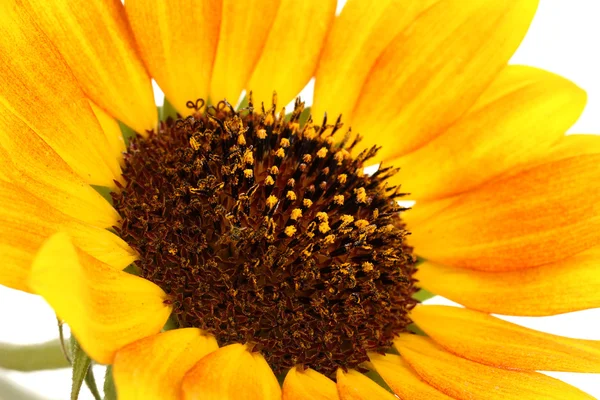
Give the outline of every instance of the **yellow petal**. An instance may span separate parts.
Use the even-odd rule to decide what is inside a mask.
[[[441,135],[410,154],[393,161],[402,170],[391,179],[391,184],[401,184],[403,191],[411,193],[413,198],[427,200],[447,197],[467,191],[517,166],[545,155],[552,144],[561,138],[566,130],[577,120],[584,108],[586,100],[586,93],[568,80],[548,72],[531,67],[509,66],[500,75],[470,111]]]
[[[185,106],[187,101],[194,101],[200,98],[207,99],[212,71],[219,35],[221,16],[221,0],[205,0],[197,1],[175,0],[166,2],[162,0],[127,0],[125,8],[143,58],[148,69],[167,97],[180,114],[189,115],[193,110]]]
[[[447,400],[451,398],[429,385],[420,378],[401,357],[393,354],[379,355],[381,354],[369,354],[370,361],[375,366],[376,370],[390,387],[401,399],[420,400]]]
[[[279,106],[285,106],[300,92],[313,75],[320,54],[324,39],[334,19],[336,6],[336,0],[307,0],[299,2],[294,0],[282,0],[272,27],[264,45],[261,56],[256,65],[246,89],[252,92],[255,104],[260,105],[263,101],[266,107],[271,105],[273,91],[277,92]]]
[[[314,370],[309,368],[301,371],[294,366],[286,375],[283,385],[283,400],[339,400],[336,384],[330,379]]]
[[[167,297],[161,288],[147,280],[115,269],[76,249],[67,235],[59,232],[46,241],[38,253],[31,268],[30,285],[34,292],[44,297],[56,312],[58,316],[69,324],[70,328],[87,354],[97,362],[105,364],[112,364],[115,352],[124,346],[159,332],[170,315],[171,306],[167,304]]]
[[[249,351],[245,345],[233,344],[224,347],[202,358],[186,375],[183,382],[183,400],[253,400],[257,399],[268,400],[281,400],[281,390],[278,382],[269,365],[259,353]]]
[[[113,367],[113,375],[119,399],[132,400],[181,400],[181,386],[184,376],[189,369],[204,356],[218,349],[217,343],[214,337],[206,334],[196,328],[186,328],[173,330],[139,340],[130,344],[118,351],[115,357]]]
[[[117,0],[58,0],[49,2],[44,0],[26,0],[36,20],[62,55],[78,80],[87,96],[113,116],[140,133],[156,128],[157,112],[153,97],[150,79],[143,64],[138,55],[136,45],[130,30],[122,3]]]
[[[110,187],[114,185],[113,180],[121,175],[118,163],[111,152],[102,130],[76,80],[53,45],[33,21],[22,6],[15,4],[15,0],[5,0],[0,4],[0,55],[5,62],[0,73],[0,86],[2,90],[0,96],[3,118],[20,119],[36,133],[79,175],[88,183]]]
[[[439,135],[468,110],[505,65],[524,37],[537,7],[538,0],[491,1],[487,0],[442,0],[423,13],[387,47],[378,59],[361,92],[359,100],[353,112],[352,121],[353,130],[365,136],[362,146],[384,145],[377,157],[384,160],[400,156],[418,148]]]
[[[33,194],[58,210],[72,217],[99,227],[106,228],[116,225],[119,217],[117,213],[105,199],[77,175],[72,170],[60,157],[60,156],[20,119],[0,105],[0,174],[5,176],[16,185]]]
[[[233,105],[237,104],[242,91],[245,87],[259,58],[278,10],[281,0],[253,0],[249,2],[244,2],[236,0],[223,0],[222,15],[218,46],[211,81],[210,98],[213,103],[226,99]]]
[[[544,155],[544,157],[531,161],[528,165],[532,166],[541,164],[546,162],[558,160],[586,154],[600,154],[600,134],[571,134],[561,137]]]
[[[102,261],[107,263],[117,269],[122,269],[135,259],[135,255],[132,249],[121,239],[107,230],[98,228],[81,222],[65,215],[16,185],[0,181],[0,257],[4,263],[0,271],[0,284],[20,290],[30,291],[27,281],[34,256],[45,239],[57,232],[63,231],[69,233],[77,246]]]
[[[325,112],[334,119],[342,113],[345,124],[350,122],[351,113],[358,99],[362,86],[375,66],[377,59],[385,48],[424,11],[440,0],[407,1],[395,0],[380,0],[372,2],[357,0],[350,0],[345,5],[340,15],[335,19],[325,43],[315,76],[314,102],[311,113],[320,120]]]
[[[477,311],[457,307],[443,306],[418,305],[411,313],[411,319],[436,342],[447,350],[457,355],[483,364],[510,369],[579,372],[600,373],[600,341],[574,339],[548,334],[519,326]]]
[[[600,186],[593,183],[600,182],[600,154],[579,156],[546,163],[505,178],[491,182],[461,196],[457,200],[424,223],[412,226],[410,241],[420,255],[429,260],[447,265],[491,271],[507,271],[555,262],[600,244]]]
[[[417,335],[403,335],[394,342],[401,355],[420,376],[424,380],[441,391],[453,398],[466,400],[477,399],[488,399],[492,400],[501,399],[536,400],[542,399],[549,400],[574,400],[581,399],[592,400],[592,397],[565,383],[537,372],[517,371],[512,371],[496,368],[481,364],[455,356],[443,350],[428,339]]]
[[[555,263],[521,270],[505,272],[482,272],[444,266],[429,262],[421,263],[415,276],[421,286],[428,290],[476,310],[491,313],[527,316],[544,316],[600,307],[600,275],[597,270],[600,260],[600,246],[591,249]]]
[[[91,101],[90,100],[90,105],[96,117],[97,118],[109,144],[114,157],[120,162],[121,166],[123,166],[123,154],[126,150],[126,146],[122,132],[118,123],[115,119]]]
[[[337,382],[338,392],[340,400],[389,400],[396,399],[396,397],[375,382],[356,370],[349,370],[345,373],[342,369],[338,369],[336,379],[337,377]]]

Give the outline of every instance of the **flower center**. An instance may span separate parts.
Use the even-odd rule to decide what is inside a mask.
[[[331,376],[338,367],[355,368],[367,360],[367,351],[380,351],[390,347],[394,336],[405,330],[410,321],[408,313],[415,303],[411,295],[416,291],[412,277],[415,259],[405,241],[407,233],[400,218],[399,188],[385,186],[384,180],[396,171],[386,167],[367,177],[362,172],[365,162],[376,154],[377,149],[366,150],[355,157],[349,155],[356,142],[349,143],[349,133],[340,141],[333,141],[333,134],[341,128],[341,123],[315,125],[310,119],[301,126],[299,120],[305,105],[298,100],[290,119],[272,110],[258,112],[251,106],[236,113],[225,101],[187,118],[162,123],[158,132],[133,139],[129,145],[123,175],[125,183],[120,193],[113,193],[114,203],[123,220],[118,232],[140,255],[136,264],[142,276],[160,286],[172,299],[175,317],[181,327],[197,327],[214,334],[220,345],[239,342],[252,344],[255,351],[260,351],[277,374],[299,363]]]

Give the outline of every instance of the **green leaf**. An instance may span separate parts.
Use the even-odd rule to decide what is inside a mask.
[[[172,117],[173,119],[177,119],[178,115],[177,111],[173,106],[168,100],[165,96],[164,100],[163,105],[164,106],[158,107],[159,113],[159,119],[162,121],[166,121],[167,117]]]
[[[83,350],[80,346],[75,337],[71,334],[70,341],[72,368],[72,377],[71,400],[77,400],[81,389],[82,384],[89,372],[92,360]]]
[[[424,289],[421,289],[413,295],[413,298],[419,301],[419,302],[423,302],[437,295]]]
[[[38,395],[2,376],[0,376],[0,391],[1,399],[22,400],[46,400],[46,398]]]
[[[104,383],[104,400],[117,400],[117,395],[112,373],[112,366],[108,366],[106,370],[105,378]]]
[[[59,339],[55,339],[44,343],[29,345],[19,345],[0,343],[0,368],[26,372],[32,371],[56,369],[69,367],[69,363],[63,353]]]

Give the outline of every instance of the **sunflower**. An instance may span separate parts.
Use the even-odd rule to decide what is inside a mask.
[[[541,69],[506,64],[525,34],[536,9],[537,0],[477,0],[349,1],[336,17],[336,0],[175,1],[109,0],[5,0],[1,6],[0,186],[1,285],[44,296],[93,361],[111,365],[119,399],[588,399],[592,397],[567,384],[535,371],[600,372],[600,345],[594,341],[565,338],[521,327],[490,315],[546,316],[600,306],[598,263],[600,256],[600,141],[595,136],[563,135],[583,111],[587,95],[570,81]],[[156,114],[150,78],[154,78],[178,115]],[[313,76],[315,84],[312,109],[297,98],[292,113],[277,105],[291,102]],[[446,296],[465,308],[419,304],[428,292]],[[121,127],[138,132],[125,142]],[[371,175],[363,172],[370,164],[380,164]],[[417,201],[409,210],[399,200]],[[247,100],[235,107],[245,90]]]

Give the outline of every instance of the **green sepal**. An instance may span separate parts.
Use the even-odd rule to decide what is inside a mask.
[[[92,185],[91,185],[93,189],[94,189],[106,200],[112,205],[113,205],[113,200],[111,195],[110,195],[112,191],[110,188],[104,186]]]
[[[126,144],[129,144],[129,142],[132,138],[136,136],[136,132],[131,128],[125,124],[120,121],[118,121],[118,123],[124,138]]]
[[[117,400],[117,394],[116,389],[113,378],[112,370],[112,366],[108,366],[106,369],[104,384],[104,400]]]
[[[72,334],[69,341],[70,345],[72,366],[72,377],[71,400],[77,400],[81,389],[82,384],[84,381],[96,399],[100,400],[100,396],[91,370],[92,360],[84,351],[80,346],[75,337]]]
[[[385,389],[389,392],[393,394],[395,393],[393,391],[377,371],[373,369],[370,370],[364,373],[365,377],[366,376]]]
[[[420,289],[419,291],[412,295],[412,298],[422,303],[426,300],[427,300],[436,296],[437,295],[424,289]]]
[[[411,324],[409,324],[406,329],[411,332],[418,335],[423,336],[427,336],[427,334],[415,324],[413,323]]]
[[[178,113],[174,106],[171,104],[165,96],[164,101],[162,106],[158,107],[159,119],[162,121],[166,121],[168,117],[175,119],[179,118],[178,117]]]

